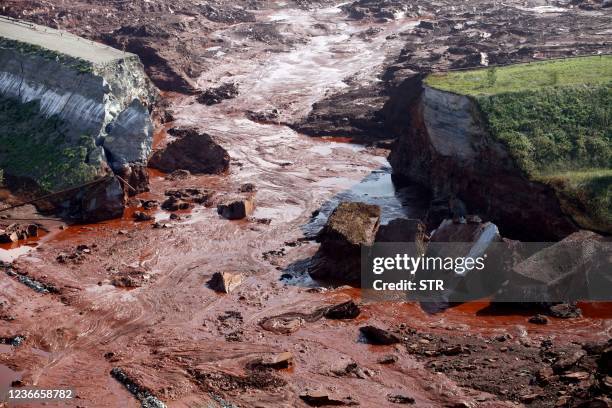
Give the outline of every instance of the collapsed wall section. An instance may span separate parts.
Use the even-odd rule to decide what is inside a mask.
[[[151,150],[153,130],[150,110],[158,94],[144,72],[143,67],[136,55],[122,52],[72,35],[36,25],[2,18],[0,22],[0,124],[0,166],[7,176],[31,182],[44,192],[58,191],[91,181],[107,175],[120,174],[142,173]],[[139,182],[147,184],[146,177],[140,177]],[[118,209],[108,216],[117,215],[120,206],[114,206]],[[145,186],[135,186],[141,191]],[[119,197],[116,192],[109,196]],[[89,207],[85,204],[76,207]]]

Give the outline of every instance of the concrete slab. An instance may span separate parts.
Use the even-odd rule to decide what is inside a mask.
[[[88,61],[95,65],[99,64],[103,64],[128,57],[134,56],[134,54],[123,52],[114,48],[82,38],[64,31],[57,30],[47,27],[15,19],[0,16],[0,36],[5,38],[39,46],[51,50]]]

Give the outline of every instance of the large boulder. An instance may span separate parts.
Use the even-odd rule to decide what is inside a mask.
[[[253,193],[245,197],[232,197],[224,199],[217,207],[218,214],[227,219],[232,220],[236,220],[243,219],[251,215],[255,209],[255,202]]]
[[[81,222],[97,222],[110,219],[118,218],[122,216],[125,208],[125,197],[121,182],[115,177],[107,177],[99,183],[95,184],[78,194],[80,198],[80,211],[78,214]]]
[[[342,202],[331,214],[326,224],[317,237],[317,241],[322,244],[314,259],[313,267],[310,271],[311,276],[316,279],[333,279],[355,283],[360,281],[361,271],[360,265],[361,257],[361,245],[373,245],[380,223],[381,211],[380,207],[359,202]]]
[[[528,301],[551,302],[582,300],[609,300],[612,286],[612,240],[592,232],[583,230],[572,234],[563,240],[532,255],[514,267],[508,280],[508,284],[496,296],[496,301]]]
[[[426,254],[426,258],[440,258],[444,260],[452,259],[454,263],[454,269],[437,269],[418,272],[417,276],[428,279],[444,279],[444,292],[435,294],[434,302],[446,302],[475,300],[494,292],[504,279],[505,273],[502,262],[498,262],[501,258],[500,250],[505,248],[497,226],[489,222],[475,222],[459,223],[447,218],[440,225],[431,235]],[[467,262],[468,259],[476,260],[482,258],[485,268],[480,268],[473,262]],[[460,264],[458,260],[463,260]]]
[[[149,161],[149,166],[160,170],[169,173],[179,169],[186,170],[194,174],[219,174],[227,171],[229,167],[230,157],[227,151],[215,142],[210,135],[203,133],[199,133],[196,129],[188,128],[173,128],[167,132],[176,138],[163,149],[155,151]]]

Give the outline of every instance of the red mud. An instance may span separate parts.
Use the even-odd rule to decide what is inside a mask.
[[[219,195],[237,192],[242,183],[256,184],[256,210],[251,220],[229,221],[221,218],[214,208],[196,206],[165,228],[153,228],[153,222],[134,222],[135,205],[126,210],[121,219],[89,225],[69,226],[62,231],[55,223],[36,249],[17,259],[14,267],[34,279],[50,283],[59,289],[59,294],[39,294],[4,273],[0,277],[0,312],[15,319],[0,320],[0,336],[26,335],[26,343],[16,348],[0,351],[0,387],[13,380],[15,370],[25,385],[46,388],[75,388],[78,398],[68,406],[107,407],[136,407],[140,403],[109,374],[115,366],[127,372],[134,381],[171,407],[214,406],[219,398],[241,407],[306,407],[299,395],[307,389],[320,388],[358,401],[362,407],[390,406],[388,395],[404,394],[414,399],[417,407],[464,406],[494,407],[515,406],[502,394],[493,394],[472,388],[452,375],[437,372],[409,352],[408,342],[392,346],[372,346],[361,341],[358,328],[366,323],[389,328],[404,326],[446,338],[485,342],[491,335],[509,332],[516,338],[537,343],[548,338],[560,346],[579,340],[610,339],[612,304],[582,305],[584,317],[537,326],[527,322],[528,314],[492,315],[482,313],[488,303],[465,304],[431,316],[415,304],[383,303],[362,305],[362,314],[355,320],[337,321],[325,319],[305,323],[289,336],[266,331],[259,325],[260,319],[290,312],[309,313],[325,305],[360,298],[357,288],[326,289],[280,282],[281,274],[313,255],[318,245],[304,240],[340,198],[375,202],[383,207],[383,213],[413,218],[422,216],[424,209],[410,187],[399,197],[391,186],[386,151],[354,145],[345,137],[317,139],[301,135],[284,126],[258,123],[247,119],[245,112],[278,108],[283,120],[306,116],[312,104],[331,90],[343,88],[346,76],[374,72],[388,55],[399,50],[401,43],[385,38],[415,26],[411,20],[387,25],[367,43],[352,35],[365,28],[340,18],[334,8],[314,11],[276,9],[260,12],[259,19],[283,18],[282,32],[303,39],[315,23],[325,24],[326,32],[312,41],[297,42],[291,52],[270,52],[268,44],[244,40],[236,32],[241,25],[220,29],[217,34],[231,44],[245,41],[245,48],[229,49],[197,80],[202,85],[232,80],[239,82],[240,96],[213,106],[198,105],[193,96],[171,96],[169,108],[175,120],[171,126],[194,126],[215,138],[232,156],[229,174],[221,176],[192,176],[178,181],[150,168],[151,191],[135,198],[163,200],[166,189],[194,187],[214,190]],[[294,366],[277,372],[254,373],[246,368],[248,362],[267,353],[292,352]],[[234,292],[220,296],[205,285],[214,272],[241,273],[245,279]],[[110,284],[114,274],[132,267],[151,276],[145,285],[127,291]],[[57,262],[59,253],[73,253],[80,244],[89,248],[77,261]],[[369,373],[365,378],[342,374],[342,367],[353,362]],[[397,356],[395,364],[380,364],[378,359],[391,352]],[[153,145],[163,146],[166,128],[157,131]],[[161,210],[150,211],[163,219],[169,214]],[[313,211],[321,209],[321,215],[311,222]]]

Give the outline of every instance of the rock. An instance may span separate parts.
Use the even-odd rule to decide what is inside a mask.
[[[133,99],[127,108],[121,112],[111,127],[109,134],[104,140],[103,146],[108,155],[111,168],[117,172],[122,170],[124,166],[128,166],[132,163],[137,163],[142,164],[146,163],[151,150],[153,135],[153,124],[150,117],[148,109],[139,99]]]
[[[496,260],[500,258],[496,255],[500,250],[500,244],[502,240],[496,225],[489,222],[477,224],[473,223],[456,223],[451,219],[445,219],[436,230],[432,232],[427,248],[426,256],[432,258],[474,259],[487,257]],[[458,266],[449,270],[438,269],[417,272],[416,277],[430,279],[444,279],[444,292],[432,294],[431,301],[443,305],[448,302],[455,301],[459,302],[479,299],[493,294],[504,281],[505,270],[499,268],[498,264],[491,262],[489,269],[484,261],[484,269],[476,267],[475,262],[470,266]]]
[[[2,109],[0,113],[0,123],[12,122],[14,126],[2,128],[2,147],[0,165],[7,175],[25,180],[46,193],[61,191],[92,182],[112,171],[119,175],[123,166],[144,165],[150,152],[153,130],[152,120],[148,109],[157,99],[157,91],[145,74],[139,58],[135,55],[52,28],[23,22],[16,22],[3,36],[3,45],[0,57],[2,76]],[[61,195],[63,202],[57,203],[59,215],[95,222],[115,217],[117,213],[103,214],[99,205],[92,215],[87,204],[82,207],[81,197],[96,195],[100,185],[94,185],[86,191],[75,189]],[[5,115],[11,115],[7,104],[16,108],[19,115],[11,120]],[[4,142],[12,139],[12,131],[19,131],[19,138],[13,143]],[[55,37],[57,41],[41,41],[41,34]],[[30,84],[27,90],[11,84]],[[34,203],[42,209],[48,200]],[[48,198],[54,202],[58,195]],[[30,53],[33,46],[38,52]],[[22,40],[29,44],[25,49]],[[16,166],[12,163],[28,163]],[[35,190],[31,190],[36,195],[40,193]]]
[[[125,206],[125,195],[120,181],[115,177],[109,177],[103,181],[88,188],[79,194],[80,198],[80,210],[78,214],[81,222],[88,223],[92,223],[122,217]]]
[[[188,209],[190,203],[202,204],[208,207],[212,205],[215,194],[214,191],[197,188],[185,188],[181,189],[171,189],[166,191],[165,195],[170,197],[167,201],[168,208],[182,207],[178,209]],[[186,203],[189,205],[182,204],[180,203]]]
[[[566,371],[577,365],[578,363],[587,353],[583,350],[579,350],[570,355],[558,359],[552,366],[555,373],[561,373]]]
[[[395,394],[391,395],[391,394],[387,396],[387,400],[392,403],[396,404],[400,404],[409,405],[415,404],[415,399],[411,397],[399,394]]]
[[[545,385],[549,383],[554,377],[554,373],[552,368],[550,367],[545,367],[539,370],[538,370],[536,374],[536,378],[537,382],[541,385]]]
[[[420,22],[418,27],[421,28],[429,30],[433,30],[435,27],[435,23],[431,21],[426,21],[424,20]]]
[[[196,129],[188,128],[173,128],[167,132],[177,139],[168,144],[164,149],[156,151],[149,160],[149,166],[168,173],[173,172],[179,169],[186,170],[194,174],[221,174],[228,170],[230,161],[230,157],[227,151],[219,145],[208,135],[204,133],[199,133]]]
[[[398,361],[398,357],[397,356],[392,354],[389,354],[382,357],[377,360],[377,363],[385,365],[392,364],[396,363]]]
[[[354,377],[362,379],[366,379],[372,376],[373,374],[369,369],[360,367],[356,362],[351,360],[347,361],[344,359],[342,359],[333,364],[330,370],[331,374],[341,377]]]
[[[560,376],[561,379],[566,381],[573,382],[579,382],[588,379],[591,375],[587,372],[571,372],[573,373],[564,374]]]
[[[162,203],[161,208],[168,211],[172,211],[185,210],[190,208],[190,204],[189,203],[178,198],[174,196],[171,196]]]
[[[447,347],[440,350],[440,354],[442,354],[448,356],[455,356],[460,355],[463,351],[463,347],[460,345],[455,345],[453,346]]]
[[[116,287],[125,288],[136,288],[142,286],[149,281],[151,277],[149,273],[143,269],[139,268],[130,267],[125,270],[116,273],[112,276],[111,280],[111,284]]]
[[[612,375],[612,341],[608,341],[608,345],[602,353],[597,362],[598,364],[598,368],[601,373],[605,375]]]
[[[520,397],[520,401],[524,403],[531,403],[538,399],[542,397],[542,395],[535,393],[531,393],[533,394],[527,394],[523,395]]]
[[[262,111],[250,111],[250,110],[246,112],[246,116],[251,120],[255,122],[265,123],[269,123],[280,124],[280,114],[278,109],[274,108],[274,109]]]
[[[8,232],[0,230],[0,243],[11,243],[16,242],[20,239],[19,238],[16,232]]]
[[[212,105],[220,103],[224,100],[228,99],[232,99],[236,97],[239,93],[237,85],[233,83],[227,83],[215,88],[210,88],[203,92],[197,97],[197,101],[202,104],[207,105]]]
[[[327,391],[318,389],[316,390],[307,390],[301,393],[299,396],[305,403],[311,406],[319,407],[324,406],[347,406],[358,405],[357,401],[353,400],[352,396],[343,397]]]
[[[294,362],[294,358],[292,352],[284,352],[278,353],[270,354],[257,358],[249,362],[247,365],[250,369],[267,368],[280,369],[284,369],[288,368],[292,366]]]
[[[246,183],[242,185],[241,184],[239,191],[243,193],[251,193],[256,191],[256,186],[252,183]]]
[[[278,316],[276,317],[263,319],[260,323],[261,327],[268,331],[279,334],[290,334],[296,332],[303,326],[305,322],[304,318],[300,317],[290,316]]]
[[[361,333],[370,344],[383,345],[389,345],[398,343],[402,340],[398,336],[386,330],[373,326],[367,325],[369,326],[364,326],[359,329]]]
[[[149,177],[146,165],[137,164],[123,165],[117,173],[120,177],[127,182],[126,186],[121,179],[124,189],[129,196],[134,196],[141,193],[149,191]]]
[[[38,235],[39,229],[38,225],[34,224],[30,224],[26,226],[27,236],[31,238],[33,237],[37,237]]]
[[[606,238],[590,231],[580,231],[532,255],[514,267],[508,276],[509,283],[497,297],[511,298],[516,301],[520,300],[546,302],[564,302],[574,299],[605,300],[609,294],[605,293],[612,283],[612,248]],[[550,307],[550,314],[556,317],[561,317],[565,318],[579,316],[578,309],[573,305],[563,303]]]
[[[309,272],[314,279],[337,279],[354,283],[359,282],[361,274],[360,264],[361,258],[361,245],[372,245],[379,227],[381,210],[378,206],[355,202],[342,202],[331,214],[325,226],[318,235],[317,240],[321,245],[314,259],[313,266]]]
[[[576,304],[561,303],[549,306],[548,312],[551,316],[564,319],[571,318],[577,318],[582,316],[581,310]]]
[[[549,322],[548,318],[544,315],[540,314],[536,314],[538,315],[533,316],[528,319],[528,322],[533,324],[544,325],[548,324]]]
[[[191,174],[188,170],[178,169],[169,174],[165,177],[168,180],[173,180],[171,181],[179,180],[183,180],[188,178],[192,175]]]
[[[156,200],[142,200],[141,199],[140,204],[144,209],[149,210],[156,208],[160,206],[160,203]]]
[[[333,306],[329,307],[325,312],[324,316],[329,319],[353,319],[357,317],[360,313],[360,308],[354,301],[350,300],[349,301]]]
[[[221,272],[215,272],[208,283],[208,287],[218,292],[230,293],[237,287],[241,284],[243,279],[242,275],[237,273]]]
[[[227,219],[232,220],[236,220],[245,218],[251,215],[255,208],[255,202],[253,196],[250,196],[245,198],[230,198],[226,199],[221,203],[217,206],[217,210],[218,214]]]
[[[154,218],[150,215],[146,213],[139,211],[135,211],[137,212],[134,212],[133,216],[135,220],[141,222],[145,221],[149,221],[153,219]]]

